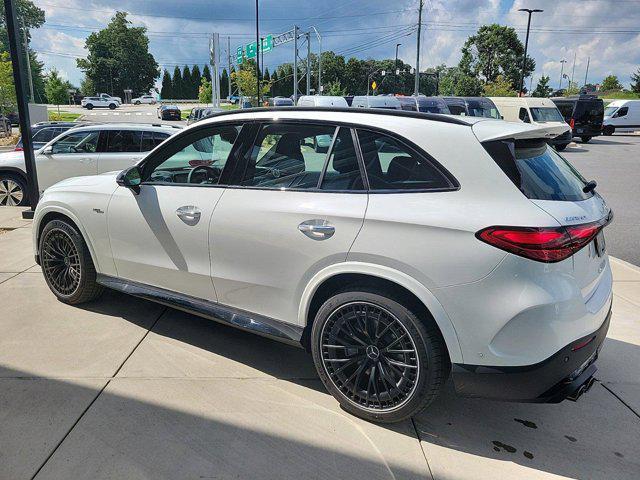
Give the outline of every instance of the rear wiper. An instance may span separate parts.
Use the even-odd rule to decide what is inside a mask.
[[[596,187],[597,186],[597,182],[594,180],[589,180],[582,189],[584,193],[588,193],[593,191]]]

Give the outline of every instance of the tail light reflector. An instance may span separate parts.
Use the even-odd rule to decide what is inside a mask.
[[[14,151],[22,151],[25,150],[21,147],[16,147],[15,146]]]
[[[525,227],[493,226],[482,229],[475,234],[478,239],[488,244],[514,254],[537,261],[548,263],[558,262],[566,259],[591,242],[603,227],[612,221],[612,212],[606,217],[600,221],[583,224],[558,227]]]
[[[570,126],[572,130],[574,129],[575,121],[572,117],[570,121]]]

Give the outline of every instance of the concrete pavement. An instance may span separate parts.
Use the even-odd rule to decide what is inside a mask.
[[[310,357],[302,351],[196,317],[114,292],[107,292],[102,299],[81,307],[70,307],[54,300],[32,258],[29,223],[19,220],[19,209],[0,208],[0,226],[16,225],[0,236],[0,461],[0,479],[213,478],[341,478],[375,479],[580,478],[637,479],[640,471],[640,375],[640,269],[613,259],[615,300],[611,328],[599,362],[598,384],[576,403],[566,402],[556,405],[512,404],[457,398],[450,388],[426,411],[409,421],[393,426],[372,425],[344,413],[316,377]]]

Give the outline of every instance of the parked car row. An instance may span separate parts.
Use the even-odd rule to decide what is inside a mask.
[[[132,150],[151,150],[145,139],[171,135],[170,127],[108,125],[73,129],[44,147],[38,154],[44,185],[64,176],[90,175],[66,180],[46,190],[38,205],[33,224],[35,254],[49,288],[60,301],[74,305],[96,300],[106,286],[310,350],[320,379],[345,410],[372,421],[393,422],[409,418],[433,402],[450,378],[459,395],[525,402],[557,402],[580,397],[591,387],[611,314],[612,276],[602,233],[612,214],[595,187],[548,145],[546,122],[558,120],[549,105],[526,105],[531,123],[373,108],[301,108],[222,112],[172,136],[134,165]],[[69,162],[69,157],[91,159],[86,163]]]

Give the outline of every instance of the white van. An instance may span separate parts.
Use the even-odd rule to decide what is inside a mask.
[[[307,96],[302,96],[298,99],[297,106],[314,107],[348,107],[349,106],[347,102],[344,97],[340,96],[329,96],[311,95]]]
[[[604,111],[603,130],[603,135],[612,135],[616,130],[625,129],[640,129],[640,100],[616,100],[607,105]]]
[[[547,143],[553,146],[557,150],[561,151],[571,142],[572,136],[571,129],[553,101],[547,98],[527,97],[490,97],[500,113],[504,120],[508,121],[530,123],[538,126],[546,130]]]
[[[375,96],[354,96],[350,107],[365,108],[373,108],[390,109],[401,110],[402,106],[399,100],[394,96],[379,95]]]

